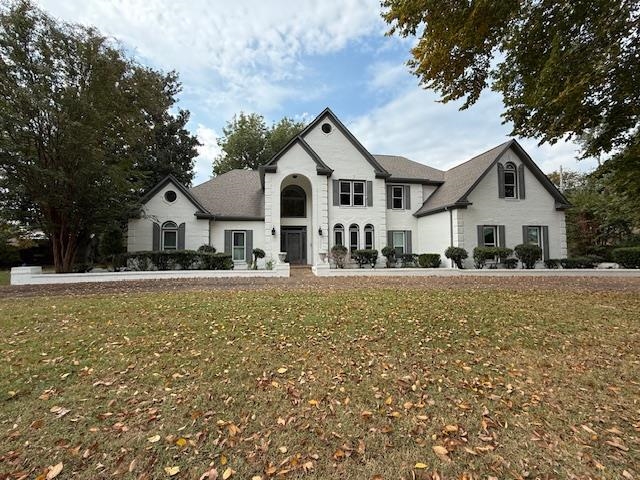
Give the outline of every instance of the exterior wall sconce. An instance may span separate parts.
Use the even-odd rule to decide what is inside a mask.
[[[322,236],[323,234],[323,232],[322,227],[319,227],[318,232],[319,236]]]
[[[272,227],[271,233],[273,237],[274,236],[276,235],[276,231],[275,227]]]

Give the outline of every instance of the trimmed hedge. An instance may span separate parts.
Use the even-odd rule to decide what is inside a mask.
[[[439,268],[441,264],[441,259],[440,254],[434,253],[427,253],[418,255],[418,263],[421,268]]]
[[[348,250],[345,246],[341,245],[334,245],[331,249],[330,253],[330,257],[335,263],[337,268],[343,269],[344,268]]]
[[[407,268],[411,268],[416,267],[417,257],[419,257],[415,254],[410,253],[406,253],[401,255],[402,267]]]
[[[492,247],[480,246],[473,249],[473,257],[476,268],[482,269],[486,264],[487,261],[497,259],[501,263],[505,264],[505,262],[508,258],[513,253],[512,249],[504,247]]]
[[[615,262],[619,264],[625,268],[640,268],[640,245],[635,247],[625,247],[617,248],[612,251],[612,257]]]
[[[515,255],[522,261],[524,268],[531,269],[535,268],[536,262],[542,258],[542,250],[539,246],[531,244],[519,244],[514,249]]]
[[[582,256],[580,257],[573,257],[562,259],[561,258],[560,263],[564,269],[590,269],[595,268],[600,261],[600,258],[596,256]]]
[[[468,257],[468,252],[464,248],[449,246],[445,251],[445,257],[453,260],[458,269],[463,269],[462,261]]]
[[[394,247],[390,246],[384,246],[381,252],[382,254],[386,259],[386,268],[390,268],[395,265],[396,261],[397,261],[396,256],[396,251]]]
[[[377,262],[378,256],[378,251],[374,249],[361,249],[356,251],[352,254],[352,258],[359,266],[361,268],[365,265],[369,265],[374,269]]]
[[[164,270],[174,270],[178,269],[187,270],[230,270],[234,268],[233,262],[230,254],[224,253],[213,253],[189,250],[178,250],[174,251],[150,251],[132,252],[118,255],[117,260],[117,266],[136,271]]]

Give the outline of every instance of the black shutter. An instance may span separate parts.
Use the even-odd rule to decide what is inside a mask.
[[[253,230],[246,230],[245,233],[245,259],[247,263],[248,263],[252,262],[253,248]]]
[[[411,204],[410,187],[411,186],[408,185],[404,186],[404,197],[405,209],[411,209]]]
[[[548,226],[542,226],[543,258],[543,260],[549,260],[549,235]]]
[[[505,229],[505,225],[499,225],[498,228],[499,245],[498,246],[502,247],[506,247]]]
[[[518,168],[518,178],[519,194],[519,198],[521,199],[525,199],[525,169],[524,164],[521,164]]]
[[[371,181],[367,181],[366,184],[367,205],[367,206],[372,207],[373,205],[373,182]]]
[[[525,244],[527,243],[527,227],[528,226],[524,225],[522,227],[522,243]]]
[[[387,199],[387,209],[392,209],[392,187],[391,185],[387,185],[386,187]]]
[[[232,254],[232,230],[225,230],[224,233],[224,252],[228,254]]]
[[[502,164],[498,163],[497,168],[498,176],[498,180],[499,198],[505,198],[504,174],[504,167]]]
[[[339,201],[339,182],[338,180],[334,180],[332,181],[333,187],[333,206],[339,206],[340,202]]]
[[[389,230],[387,232],[387,246],[393,247],[393,231]]]
[[[484,225],[477,225],[477,246],[480,247],[484,246],[483,226]]]
[[[157,223],[153,222],[152,227],[152,251],[156,251],[160,250],[160,230],[161,232],[160,225]]]
[[[178,230],[177,249],[180,250],[184,250],[185,248],[185,224],[184,222],[179,225]]]
[[[409,229],[409,231],[405,231],[405,236],[406,252],[404,253],[413,253],[412,250],[412,233]]]

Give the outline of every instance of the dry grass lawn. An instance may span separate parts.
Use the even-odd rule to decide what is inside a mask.
[[[0,479],[52,477],[62,468],[57,478],[201,478],[263,478],[426,479],[615,478],[640,479],[640,293],[632,291],[610,291],[474,289],[366,288],[338,289],[182,292],[43,297],[0,300]]]

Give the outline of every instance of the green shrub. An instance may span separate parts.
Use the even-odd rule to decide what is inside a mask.
[[[473,253],[474,266],[479,269],[483,269],[486,264],[487,260],[493,260],[496,256],[496,251],[495,247],[478,246],[474,248]]]
[[[451,246],[446,249],[445,253],[445,257],[452,260],[459,269],[464,269],[462,261],[468,257],[468,252],[464,248]]]
[[[347,255],[348,251],[346,247],[342,245],[334,245],[331,249],[330,255],[337,267],[342,269],[344,268]]]
[[[73,265],[73,273],[87,273],[92,271],[94,267],[95,266],[91,263],[79,263]]]
[[[365,265],[369,265],[374,269],[378,258],[378,251],[374,249],[360,249],[362,250],[357,250],[352,254],[352,258],[357,262],[360,269]]]
[[[568,269],[590,269],[595,268],[600,261],[600,257],[594,256],[581,256],[579,257],[572,257],[559,260],[563,268]]]
[[[506,269],[516,269],[518,264],[518,259],[516,258],[508,258],[504,260],[503,263]]]
[[[174,265],[179,265],[181,269],[186,270],[193,269],[193,265],[199,258],[199,253],[195,251],[191,250],[178,250],[170,253],[173,258]]]
[[[381,251],[382,255],[386,258],[386,268],[390,268],[395,265],[396,261],[396,251],[394,247],[389,246],[385,246]]]
[[[403,269],[404,268],[411,268],[416,267],[417,259],[417,255],[415,254],[410,253],[406,253],[401,255],[401,260]]]
[[[215,247],[212,246],[207,244],[202,244],[197,250],[197,252],[202,253],[216,253],[216,251]]]
[[[505,247],[494,247],[495,252],[495,256],[498,258],[499,262],[504,264],[507,259],[513,254],[513,249]]]
[[[258,259],[264,258],[266,254],[265,254],[264,250],[263,250],[259,248],[255,248],[252,250],[253,256],[253,261],[252,268],[257,271],[258,265]]]
[[[549,259],[544,261],[545,265],[546,268],[551,269],[556,269],[560,268],[561,260],[557,259]]]
[[[522,262],[524,267],[528,269],[534,269],[537,261],[541,259],[542,255],[542,250],[539,246],[531,244],[521,244],[514,247],[515,254],[520,261]]]
[[[441,264],[441,259],[440,254],[434,253],[427,253],[418,255],[418,263],[421,268],[439,268]]]
[[[612,257],[614,261],[620,265],[625,268],[640,268],[640,246],[635,247],[627,247],[617,248],[612,251]]]
[[[233,269],[234,265],[230,254],[224,253],[218,253],[198,252],[190,250],[178,250],[174,251],[146,251],[126,253],[117,256],[115,265],[137,271],[163,270],[171,270],[178,266],[182,269],[229,270]]]
[[[200,268],[204,270],[231,270],[235,267],[230,253],[218,252],[216,253],[204,253],[200,254]]]

